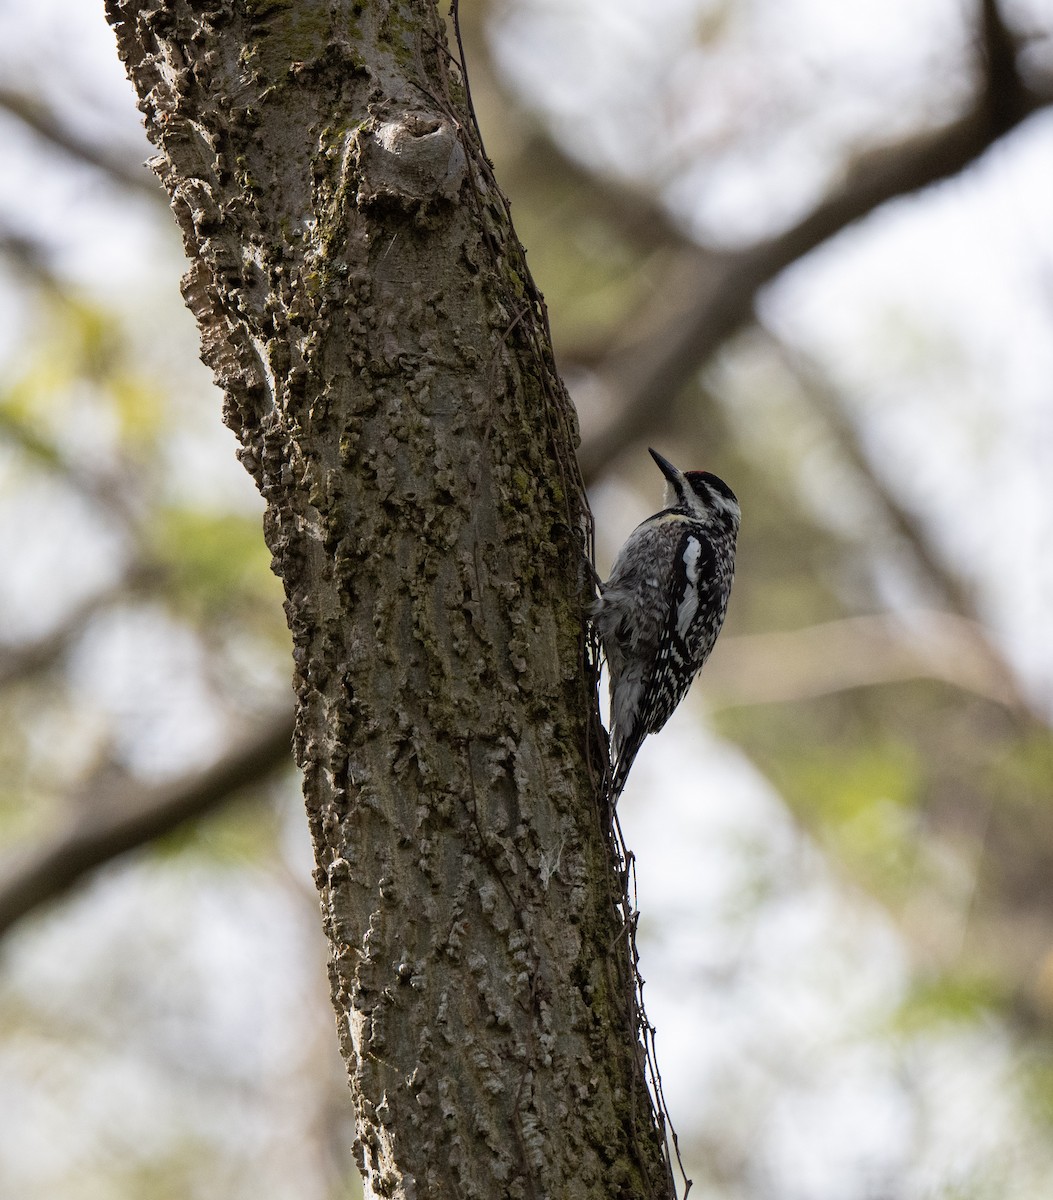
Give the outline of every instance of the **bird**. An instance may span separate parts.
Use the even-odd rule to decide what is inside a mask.
[[[619,798],[634,760],[646,736],[662,729],[709,657],[724,622],[734,575],[736,545],[741,513],[736,495],[722,479],[706,471],[681,471],[654,449],[648,451],[666,479],[665,507],[640,524],[624,543],[590,613],[603,650],[609,674],[613,798]]]

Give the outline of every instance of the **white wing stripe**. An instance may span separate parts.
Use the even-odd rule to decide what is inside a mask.
[[[683,597],[678,606],[676,616],[677,632],[681,641],[685,639],[693,621],[699,604],[698,582],[699,578],[699,563],[701,552],[701,543],[696,537],[689,537],[686,542],[683,557],[686,586]]]

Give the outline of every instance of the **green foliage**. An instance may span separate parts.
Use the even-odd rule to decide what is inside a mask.
[[[810,816],[845,865],[886,896],[906,893],[917,867],[919,846],[915,834],[915,811],[922,775],[916,750],[905,741],[880,739],[805,748],[797,754],[786,753],[780,773],[780,786],[794,807]]]
[[[1049,1126],[1053,1128],[1053,1045],[1047,1037],[1028,1058],[1024,1075],[1024,1081],[1032,1110]]]
[[[1003,740],[1000,752],[992,757],[984,773],[986,786],[996,793],[1001,801],[1019,806],[1034,807],[1053,812],[1053,731],[1038,726],[1023,729],[1020,736]]]
[[[896,1023],[897,1027],[906,1032],[923,1031],[937,1024],[950,1023],[972,1024],[995,1015],[1008,999],[1004,985],[991,974],[960,970],[936,974],[921,974],[914,979],[912,988],[901,1006]]]
[[[277,853],[281,834],[281,810],[277,791],[273,803],[261,803],[260,788],[254,788],[199,820],[184,823],[151,844],[151,851],[167,858],[176,858],[186,855],[195,863],[204,859],[216,864],[240,867],[250,864],[264,864],[272,861]]]
[[[135,364],[121,317],[98,303],[71,292],[51,292],[40,304],[41,309],[32,338],[10,370],[0,395],[0,429],[28,455],[47,468],[58,468],[74,447],[72,434],[91,413],[96,431],[110,427],[114,448],[140,459],[150,452],[164,424],[163,391]]]
[[[846,696],[793,705],[774,705],[718,714],[717,727],[745,746],[792,807],[831,851],[847,872],[888,900],[901,899],[915,882],[923,846],[918,837],[919,808],[927,771],[918,744],[906,734],[859,721],[858,697]]]
[[[558,352],[569,346],[579,356],[610,338],[611,331],[628,319],[648,293],[648,261],[626,242],[614,225],[596,214],[590,193],[568,181],[558,163],[546,162],[542,156],[530,156],[528,171],[522,162],[499,166],[500,176],[513,201],[516,228],[523,245],[529,248],[528,265],[539,288],[547,298]]]
[[[916,796],[919,773],[916,751],[904,742],[886,741],[807,751],[798,762],[789,764],[788,789],[803,802],[810,805],[823,822],[842,826],[853,824],[878,804],[902,810],[912,807]]]
[[[233,618],[282,628],[280,618],[281,588],[269,567],[270,560],[258,518],[227,512],[212,512],[186,508],[163,508],[154,512],[147,540],[153,558],[163,567],[167,583],[166,596],[181,612],[198,620]]]

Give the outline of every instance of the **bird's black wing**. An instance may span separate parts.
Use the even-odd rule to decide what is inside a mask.
[[[645,675],[641,697],[632,726],[620,739],[614,776],[614,794],[620,794],[632,764],[646,736],[661,729],[686,693],[705,656],[700,650],[705,638],[705,629],[699,625],[699,615],[712,611],[715,582],[715,554],[710,540],[697,529],[687,528],[678,537],[661,607],[662,616],[652,658]]]
[[[648,675],[641,707],[641,716],[645,733],[656,733],[663,727],[689,688],[707,653],[707,614],[712,612],[716,578],[716,564],[714,550],[710,539],[698,530],[687,529],[679,540],[666,595],[664,628]]]

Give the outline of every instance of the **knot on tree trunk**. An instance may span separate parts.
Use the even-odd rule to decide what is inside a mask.
[[[424,214],[438,205],[455,201],[467,171],[467,159],[455,125],[444,117],[424,112],[412,112],[382,123],[359,135],[358,166],[360,181],[356,202],[364,209],[393,208],[406,213]]]

